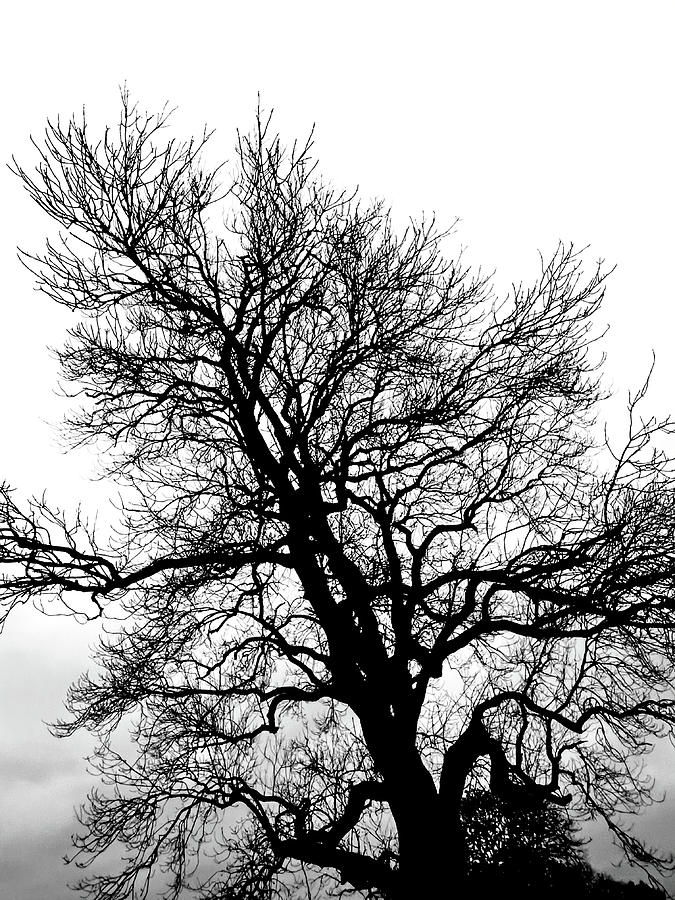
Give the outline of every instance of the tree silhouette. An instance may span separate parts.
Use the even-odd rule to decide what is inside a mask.
[[[645,882],[618,881],[605,874],[594,872],[586,858],[578,824],[558,805],[546,803],[525,789],[511,791],[507,798],[485,790],[468,790],[462,804],[462,817],[465,824],[469,861],[469,883],[474,894],[504,898],[538,898],[544,896],[553,900],[568,900],[571,896],[593,900],[629,898],[652,900],[664,896],[664,892]]]
[[[524,791],[507,799],[485,790],[469,791],[462,804],[462,816],[465,823],[472,889],[486,896],[540,897],[544,894],[550,898],[589,895],[593,881],[592,871],[586,860],[577,826],[560,806],[546,803]]]
[[[671,460],[662,447],[672,422],[639,419],[643,390],[631,399],[626,440],[620,449],[604,447],[594,425],[601,396],[591,342],[605,277],[598,267],[585,277],[574,248],[560,246],[531,287],[517,286],[500,300],[486,279],[442,257],[443,232],[424,219],[397,233],[385,208],[331,188],[317,175],[310,142],[284,148],[264,115],[237,143],[237,168],[229,185],[203,163],[206,138],[181,143],[165,137],[166,115],[143,115],[124,98],[120,124],[92,138],[84,118],[48,124],[36,173],[14,165],[33,199],[62,230],[41,255],[24,256],[43,291],[76,314],[60,359],[65,381],[83,402],[66,426],[73,439],[99,448],[107,475],[122,486],[118,528],[104,547],[81,514],[56,511],[43,499],[21,502],[4,486],[0,519],[1,600],[5,613],[31,598],[104,622],[94,670],[71,687],[62,735],[86,727],[100,738],[97,764],[107,786],[91,795],[75,845],[78,863],[123,856],[122,865],[82,881],[84,895],[101,900],[143,897],[162,883],[167,899],[195,886],[201,899],[300,896],[316,884],[388,898],[463,896],[469,864],[462,799],[471,784],[505,798],[512,789],[604,819],[639,865],[665,864],[620,824],[650,796],[638,762],[652,736],[671,731],[673,720],[675,514]],[[136,750],[126,753],[123,737],[131,727]]]

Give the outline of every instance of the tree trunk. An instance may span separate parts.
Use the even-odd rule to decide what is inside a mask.
[[[465,900],[466,894],[467,860],[464,836],[458,821],[453,824],[448,816],[438,815],[432,821],[421,813],[411,813],[409,827],[399,826],[399,843],[400,863],[392,900]]]
[[[432,776],[420,757],[413,738],[402,746],[398,736],[387,732],[386,721],[377,729],[372,729],[373,721],[364,723],[364,733],[385,782],[390,809],[398,832],[399,867],[390,900],[465,900],[467,892],[468,857],[464,832],[460,818],[460,807],[466,767],[454,772],[452,780],[446,772],[441,796]]]
[[[459,814],[459,804],[445,803],[439,797],[430,774],[425,770],[423,779],[411,778],[390,802],[398,833],[399,853],[399,868],[392,900],[465,900],[468,861],[465,837]]]

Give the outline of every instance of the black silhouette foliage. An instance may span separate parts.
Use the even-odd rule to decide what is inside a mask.
[[[462,817],[465,824],[469,861],[469,886],[475,896],[510,898],[547,898],[554,900],[573,897],[600,900],[607,898],[614,900],[656,900],[665,894],[646,882],[621,881],[593,871],[586,858],[585,843],[580,834],[580,828],[564,807],[543,802],[525,790],[513,791],[508,799],[486,790],[474,790],[467,793],[462,803]]]

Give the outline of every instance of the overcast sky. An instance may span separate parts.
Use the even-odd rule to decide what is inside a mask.
[[[620,399],[645,376],[654,349],[657,359],[650,404],[657,411],[674,413],[673,382],[675,153],[673,117],[675,18],[674,2],[602,0],[457,2],[198,2],[22,2],[3,13],[1,160],[31,160],[29,134],[39,135],[47,116],[66,115],[86,104],[93,120],[114,122],[123,81],[141,105],[153,110],[167,102],[178,107],[176,129],[187,134],[209,123],[222,157],[231,159],[235,128],[250,126],[259,91],[264,105],[278,110],[278,125],[287,137],[304,136],[315,122],[321,170],[334,182],[389,201],[398,217],[434,210],[442,223],[461,219],[453,245],[505,283],[533,277],[539,252],[552,253],[559,239],[589,246],[589,264],[599,256],[615,266],[603,318],[612,327],[605,341],[608,385]],[[10,621],[0,643],[0,897],[10,900],[64,900],[69,873],[59,862],[74,826],[73,807],[82,799],[89,781],[82,760],[88,740],[55,741],[42,723],[57,717],[66,687],[85,665],[92,633],[67,621],[49,621],[23,609]],[[66,407],[53,393],[57,371],[45,347],[59,343],[68,318],[36,293],[15,257],[15,244],[37,249],[47,226],[4,169],[1,184],[0,475],[25,493],[43,491],[65,505],[80,499],[92,513],[104,501],[106,488],[88,481],[92,461],[84,454],[60,454],[52,427]],[[667,845],[675,831],[675,782],[670,800],[644,816],[643,826]],[[595,858],[608,862],[608,851],[599,846]],[[654,766],[664,777],[673,763]]]

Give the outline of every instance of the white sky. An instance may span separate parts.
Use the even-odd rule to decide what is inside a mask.
[[[186,134],[208,122],[223,157],[231,157],[235,127],[249,128],[259,91],[264,105],[276,107],[280,129],[291,139],[317,125],[317,151],[324,173],[340,186],[360,185],[363,195],[384,197],[399,216],[434,210],[442,222],[461,218],[455,246],[466,246],[468,259],[498,270],[499,281],[529,279],[537,268],[537,252],[550,253],[560,239],[590,246],[589,263],[599,256],[618,267],[610,282],[604,318],[612,327],[606,340],[608,384],[621,395],[644,379],[653,349],[658,357],[651,398],[653,409],[672,413],[674,292],[671,270],[675,231],[675,134],[673,123],[675,4],[669,2],[605,0],[454,2],[198,2],[25,2],[3,13],[1,160],[30,160],[29,133],[39,136],[47,115],[68,114],[86,104],[93,120],[115,121],[119,85],[125,82],[139,103],[153,110],[167,101],[179,108],[175,126]],[[41,722],[58,716],[66,686],[86,663],[87,632],[67,622],[48,621],[23,612],[11,620],[0,643],[0,896],[16,900],[65,900],[69,873],[59,864],[74,825],[72,811],[89,782],[81,762],[87,740],[55,741]],[[52,394],[56,371],[45,345],[58,344],[68,318],[32,291],[31,277],[16,262],[15,244],[38,249],[47,227],[7,171],[1,171],[0,422],[0,475],[27,493],[43,491],[65,504],[81,499],[92,512],[106,492],[87,481],[89,459],[81,454],[60,455],[49,421],[57,422],[65,405]],[[675,789],[673,799],[643,819],[666,842],[675,830]]]

